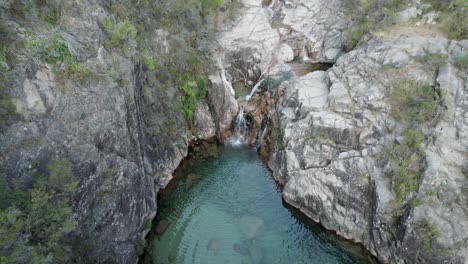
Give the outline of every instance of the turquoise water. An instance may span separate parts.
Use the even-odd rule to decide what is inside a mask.
[[[219,156],[213,158],[193,160],[186,163],[166,189],[160,195],[157,220],[150,236],[145,263],[294,263],[320,264],[335,263],[371,263],[367,255],[359,253],[355,246],[338,239],[335,235],[308,221],[299,213],[283,204],[280,190],[254,150],[242,147],[225,146],[221,148]]]

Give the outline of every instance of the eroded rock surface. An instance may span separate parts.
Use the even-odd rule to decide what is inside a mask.
[[[222,39],[226,55],[225,65],[234,80],[243,80],[252,86],[262,80],[260,91],[243,104],[251,130],[246,141],[251,145],[261,143],[259,151],[266,159],[275,179],[284,185],[284,199],[327,228],[348,239],[361,243],[383,262],[398,263],[465,263],[468,258],[468,216],[466,208],[467,128],[466,71],[453,66],[455,59],[467,53],[468,41],[451,41],[425,26],[434,23],[434,13],[422,15],[421,8],[411,6],[401,12],[400,23],[384,32],[375,32],[348,54],[342,53],[343,34],[347,25],[343,1],[265,1],[264,8],[250,3],[249,12],[257,12],[263,18],[251,24],[240,22],[234,32],[256,32],[255,39],[262,29],[266,36],[265,43],[269,44],[266,48],[253,41],[235,40],[231,37]],[[390,117],[391,88],[397,80],[414,80],[418,83],[429,85],[439,91],[443,99],[442,106],[433,120],[423,127],[424,168],[417,191],[409,195],[402,205],[397,205],[391,166],[386,156],[389,146],[404,144],[402,134],[409,125]],[[288,64],[292,50],[295,58],[304,63],[314,61],[337,62],[327,71],[304,72],[285,78],[287,72],[309,68]],[[445,62],[435,65],[421,59],[428,54],[447,58]],[[277,30],[280,39],[275,37],[263,16],[270,16],[271,27]],[[251,74],[260,69],[261,73]]]
[[[281,163],[271,166],[277,179],[285,184],[283,196],[286,201],[299,208],[311,218],[346,238],[362,243],[382,260],[388,262],[466,263],[467,251],[468,216],[466,209],[466,150],[468,145],[463,135],[468,128],[465,116],[468,109],[466,102],[466,73],[447,62],[437,68],[431,68],[415,59],[428,52],[446,54],[449,62],[466,51],[468,42],[447,41],[443,38],[412,35],[399,35],[385,40],[372,39],[359,48],[339,58],[335,66],[326,72],[315,72],[289,81],[279,112],[279,129],[283,132],[268,164]],[[395,197],[388,165],[381,158],[386,155],[385,148],[390,144],[397,144],[399,134],[405,127],[389,116],[389,90],[393,80],[409,78],[438,87],[442,91],[445,110],[441,113],[439,122],[434,121],[425,133],[431,136],[431,141],[425,143],[426,165],[416,197],[418,202],[407,207],[403,216],[395,220]],[[422,246],[423,241],[429,239],[419,225],[428,221],[438,230],[439,235],[429,238],[430,250]]]

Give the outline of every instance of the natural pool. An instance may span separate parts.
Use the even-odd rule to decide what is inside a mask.
[[[338,238],[332,233],[309,221],[297,211],[286,206],[282,201],[280,189],[272,178],[268,170],[253,149],[243,147],[223,146],[216,157],[204,159],[192,159],[186,162],[166,189],[160,192],[159,206],[157,220],[150,236],[144,263],[289,263],[326,264],[339,263],[372,263],[371,258],[357,247]]]

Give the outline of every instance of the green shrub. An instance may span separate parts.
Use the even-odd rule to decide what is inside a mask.
[[[70,197],[75,191],[78,180],[71,172],[71,163],[65,160],[53,160],[47,165],[49,173],[44,176],[38,175],[32,189],[24,191],[14,189],[4,178],[0,182],[0,192],[10,194],[15,197],[1,202],[6,204],[0,208],[0,263],[67,263],[67,246],[60,240],[77,225],[72,218],[72,209],[70,205]]]
[[[416,228],[420,235],[423,249],[428,253],[432,252],[431,251],[431,240],[436,238],[440,236],[440,232],[435,225],[429,222],[429,221],[425,219],[423,220],[422,220],[416,224]]]
[[[140,238],[135,241],[134,247],[137,254],[139,256],[143,255],[144,251],[146,247],[146,241],[144,239]]]
[[[145,55],[143,58],[143,60],[145,64],[149,70],[155,70],[155,66],[154,57],[150,55]]]
[[[55,65],[55,64],[64,62],[67,63],[74,63],[75,60],[70,51],[64,39],[59,34],[55,34],[52,39],[46,38],[41,38],[29,37],[26,42],[26,46],[32,49],[34,53],[40,57],[42,61]]]
[[[7,92],[4,87],[5,81],[5,75],[9,68],[7,59],[2,50],[0,48],[0,129],[3,129],[10,119],[16,116],[16,107],[12,100],[10,96]]]
[[[104,42],[104,46],[109,49],[128,49],[131,44],[135,41],[138,32],[136,28],[132,23],[127,20],[118,22],[119,23],[113,24],[108,18],[102,22],[102,26],[107,34],[109,39]]]
[[[50,161],[47,167],[49,174],[47,181],[48,187],[57,191],[65,193],[69,195],[73,195],[73,193],[77,186],[79,181],[76,176],[72,173],[71,169],[72,165],[69,161],[64,159],[54,160]]]
[[[392,186],[396,196],[395,203],[396,207],[399,207],[411,193],[416,193],[419,188],[419,183],[423,170],[424,158],[420,147],[423,137],[419,131],[413,130],[408,130],[403,134],[404,138],[404,142],[400,145],[393,145],[387,148],[386,152],[393,174]]]
[[[441,102],[440,96],[433,87],[426,85],[421,85],[413,80],[405,79],[406,80],[401,80],[394,83],[389,98],[391,108],[390,111],[390,115],[398,121],[415,123],[418,124],[424,124],[433,120],[436,115],[439,106]]]
[[[144,223],[144,229],[146,230],[150,230],[152,226],[153,219],[147,219]]]
[[[193,114],[197,105],[198,101],[202,99],[206,96],[207,90],[207,86],[205,78],[199,78],[194,82],[195,78],[187,76],[183,76],[181,79],[181,83],[179,86],[179,90],[182,94],[181,101],[182,99],[182,113],[187,121],[191,122],[193,118]]]
[[[366,0],[354,1],[356,0],[348,0],[343,2],[348,14],[349,12],[354,20],[349,28],[344,34],[345,40],[345,46],[348,51],[353,49],[367,32],[378,29],[383,30],[395,23],[397,17],[397,13],[406,1],[402,0],[371,1]]]
[[[468,55],[462,55],[455,58],[454,65],[460,69],[460,70],[464,71],[468,71]]]
[[[9,68],[8,64],[7,59],[3,51],[1,49],[0,52],[0,74],[2,74],[6,72]]]
[[[42,19],[46,22],[52,25],[57,25],[59,21],[60,17],[60,10],[56,7],[51,7],[45,12],[41,14]]]
[[[84,84],[89,79],[91,75],[91,71],[90,70],[86,65],[87,64],[79,63],[70,63],[72,64],[67,64],[63,69],[61,73],[68,79],[73,80],[79,83]]]
[[[0,128],[2,128],[7,124],[9,120],[16,116],[16,107],[11,98],[4,90],[0,84]]]
[[[26,46],[32,49],[35,54],[40,57],[42,61],[51,64],[58,80],[65,78],[83,84],[92,76],[91,70],[83,63],[78,63],[70,51],[66,42],[60,34],[55,34],[51,39],[45,38],[29,37],[26,42]]]
[[[183,82],[179,87],[179,89],[182,93],[182,99],[181,97],[182,103],[182,110],[183,114],[190,123],[193,118],[193,114],[197,103],[195,90],[193,88],[189,82]]]
[[[347,50],[351,50],[355,48],[361,39],[364,35],[369,29],[369,25],[367,20],[365,19],[360,19],[353,27],[349,29],[349,33],[347,44],[346,43]]]
[[[417,57],[416,59],[423,64],[427,65],[434,69],[437,69],[447,64],[448,60],[448,55],[441,53],[424,53],[426,54]]]
[[[468,39],[468,5],[466,0],[426,0],[424,1],[430,3],[435,10],[439,11],[439,17],[438,17],[440,28],[442,31],[448,38],[457,40]]]
[[[198,1],[202,6],[203,9],[214,8],[219,6],[223,4],[224,0],[198,0]]]
[[[423,140],[423,136],[420,131],[411,129],[409,129],[403,133],[404,139],[404,145],[405,145],[411,148],[418,148],[420,147]]]

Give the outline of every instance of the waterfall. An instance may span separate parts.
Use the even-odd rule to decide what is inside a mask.
[[[267,127],[269,126],[265,126],[262,131],[262,133],[261,133],[259,138],[257,139],[257,143],[255,148],[258,150],[261,146],[263,141],[263,139],[267,131]]]
[[[308,55],[307,49],[306,48],[306,44],[304,44],[302,50],[301,54],[302,53],[303,60],[302,58],[303,62],[307,62],[311,60],[310,59]]]
[[[223,64],[220,58],[218,58],[218,66],[220,70],[221,76],[222,82],[223,80],[223,85],[228,88],[228,89],[233,97],[235,94],[235,92],[233,88],[231,83],[228,81],[227,80],[226,76],[226,72],[224,68]]]
[[[248,96],[246,96],[245,100],[248,101],[249,101],[251,97],[255,94],[261,85],[263,83],[264,79],[261,79],[253,88],[251,92]]]
[[[244,108],[241,106],[240,110],[235,120],[234,134],[232,139],[230,141],[232,144],[237,146],[241,145],[245,143],[245,136],[248,130],[246,121],[244,117]]]

